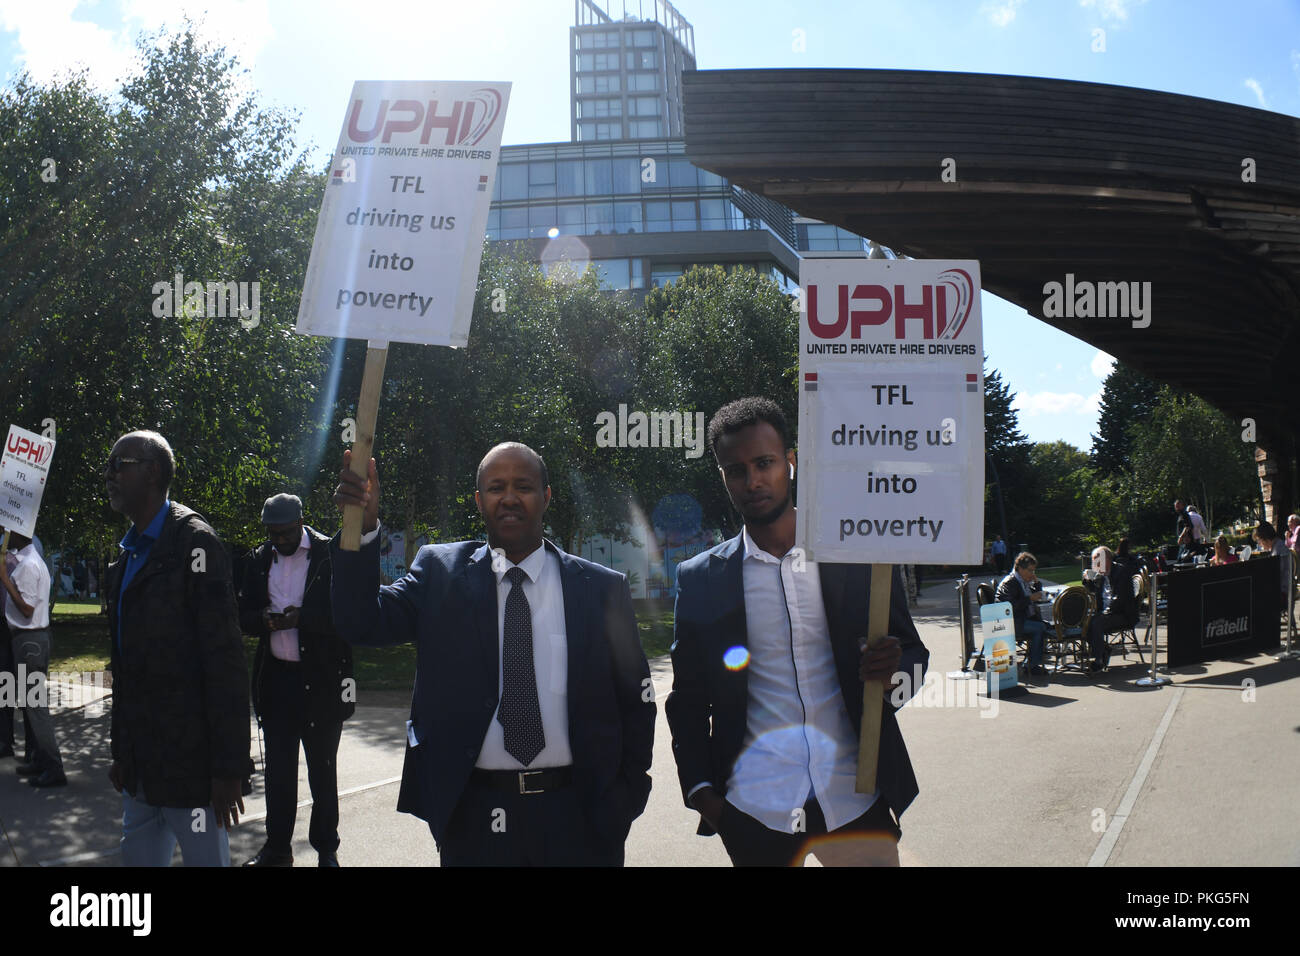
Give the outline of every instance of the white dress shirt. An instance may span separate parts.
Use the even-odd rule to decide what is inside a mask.
[[[31,617],[25,617],[12,599],[6,598],[4,605],[5,616],[10,628],[17,630],[35,630],[49,627],[49,596],[51,580],[48,568],[38,554],[33,544],[29,544],[15,553],[18,562],[9,576],[25,603],[34,608]]]
[[[292,555],[285,556],[272,546],[272,562],[268,577],[268,587],[271,613],[279,613],[290,607],[302,608],[310,556],[310,539],[304,526],[298,547]],[[295,627],[272,631],[270,638],[270,649],[273,657],[286,661],[300,661],[299,630]]]
[[[806,560],[804,570],[795,571],[793,552],[779,559],[757,547],[746,528],[742,534],[744,553],[742,571],[749,652],[746,736],[727,788],[726,800],[773,830],[790,833],[810,795],[815,795],[823,811],[828,831],[836,829],[868,811],[878,795],[855,793],[859,736],[849,718],[835,666],[817,564]]]
[[[534,662],[545,747],[527,768],[505,750],[502,725],[493,714],[476,762],[477,767],[490,770],[517,770],[569,766],[572,762],[568,730],[567,689],[568,665],[566,621],[564,610],[560,559],[542,545],[517,565],[527,575],[521,585],[531,613]],[[493,568],[497,584],[498,700],[503,687],[502,659],[506,600],[514,585],[505,577],[507,569],[516,566],[502,555]],[[485,546],[474,556],[492,559]]]

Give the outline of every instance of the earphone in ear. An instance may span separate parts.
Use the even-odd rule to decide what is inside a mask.
[[[789,476],[792,481],[795,476],[795,470],[793,464],[789,464]]]

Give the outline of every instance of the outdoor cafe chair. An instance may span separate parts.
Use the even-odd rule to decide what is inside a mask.
[[[1108,636],[1107,641],[1109,646],[1118,645],[1126,661],[1127,658],[1127,646],[1130,641],[1139,655],[1140,660],[1145,663],[1141,645],[1136,636],[1137,621],[1141,614],[1143,602],[1147,595],[1147,580],[1144,572],[1132,575],[1132,584],[1137,604],[1137,614],[1132,625],[1126,627]]]
[[[1062,658],[1073,652],[1075,665],[1086,671],[1086,664],[1089,659],[1087,643],[1087,627],[1094,613],[1094,599],[1087,589],[1079,584],[1065,588],[1057,597],[1052,609],[1055,631],[1055,640],[1052,647],[1056,655],[1056,672],[1062,669]]]

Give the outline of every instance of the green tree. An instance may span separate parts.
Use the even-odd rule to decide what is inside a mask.
[[[1198,505],[1208,526],[1214,530],[1217,521],[1233,520],[1258,499],[1259,491],[1250,446],[1241,441],[1239,425],[1198,397],[1163,386],[1150,417],[1134,423],[1132,456],[1137,490],[1143,503],[1155,509],[1165,509],[1172,538],[1173,517],[1168,513],[1169,503],[1178,497]]]
[[[1149,416],[1158,402],[1159,385],[1130,367],[1117,362],[1103,383],[1097,431],[1093,438],[1092,455],[1093,465],[1100,474],[1112,476],[1131,469],[1132,424]]]
[[[236,61],[186,32],[141,39],[138,71],[113,99],[92,92],[83,73],[43,87],[20,75],[0,98],[0,284],[0,353],[4,371],[0,398],[14,422],[39,431],[44,418],[54,418],[58,443],[38,530],[49,546],[105,550],[125,528],[103,499],[103,463],[117,435],[135,428],[156,428],[174,444],[178,465],[173,496],[196,507],[230,540],[254,535],[264,496],[305,475],[296,438],[312,428],[311,411],[329,355],[329,342],[291,333],[323,180],[293,156],[292,118],[236,93]],[[260,323],[247,329],[237,316],[214,317],[205,306],[197,314],[160,315],[158,283],[171,283],[179,272],[185,281],[258,282]]]

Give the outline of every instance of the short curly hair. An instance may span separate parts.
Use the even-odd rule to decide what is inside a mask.
[[[789,450],[792,446],[789,429],[784,412],[774,401],[763,397],[752,396],[733,401],[721,407],[714,413],[707,430],[707,440],[710,449],[717,459],[716,443],[721,436],[731,434],[764,421],[772,426],[780,436],[783,449]]]

